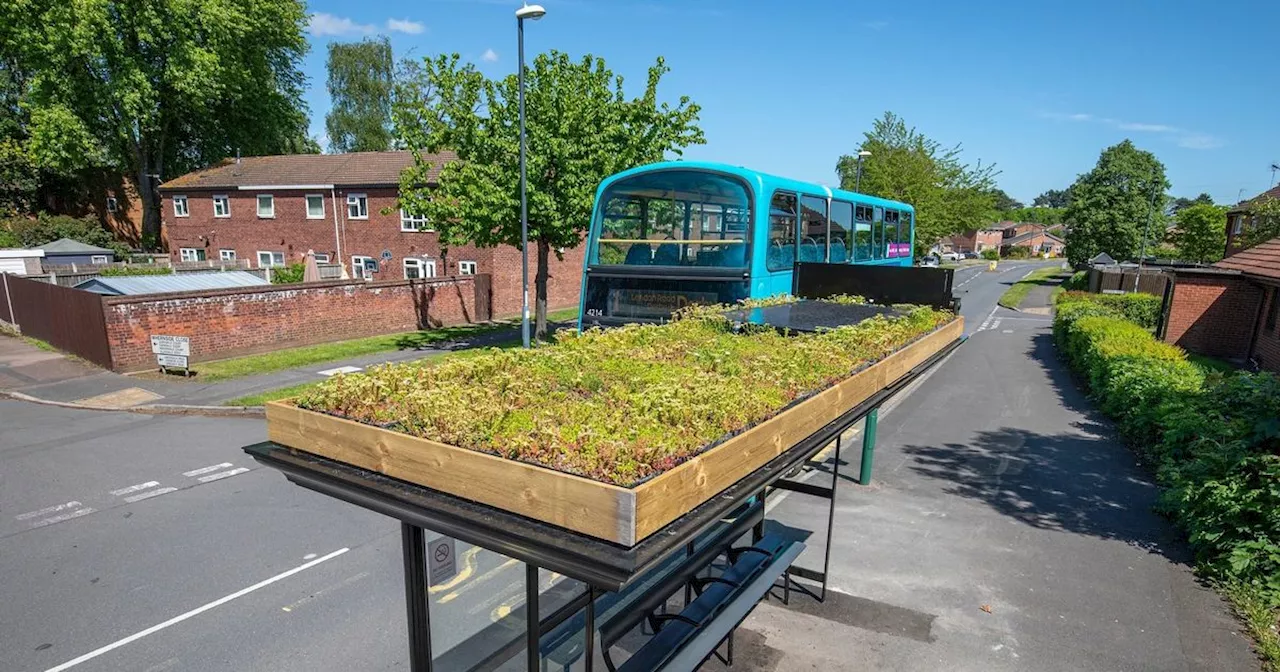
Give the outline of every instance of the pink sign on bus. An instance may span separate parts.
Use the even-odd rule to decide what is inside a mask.
[[[892,258],[901,257],[907,257],[911,256],[911,247],[910,243],[888,243],[887,256]]]

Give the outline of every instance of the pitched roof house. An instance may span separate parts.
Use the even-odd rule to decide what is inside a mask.
[[[1228,210],[1225,224],[1227,237],[1225,256],[1229,257],[1245,249],[1245,245],[1241,238],[1247,229],[1256,225],[1252,212],[1257,206],[1266,201],[1273,199],[1280,199],[1280,184],[1252,198],[1239,203]]]

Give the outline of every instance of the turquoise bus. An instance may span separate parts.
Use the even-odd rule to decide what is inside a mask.
[[[582,285],[579,324],[583,327],[662,321],[679,308],[695,303],[725,303],[791,292],[793,265],[795,261],[902,266],[911,266],[915,211],[907,204],[718,163],[677,161],[644,165],[609,177],[598,187],[588,238]]]

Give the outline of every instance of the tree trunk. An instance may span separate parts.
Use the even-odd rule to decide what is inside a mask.
[[[549,244],[543,240],[537,240],[537,266],[535,280],[536,292],[535,309],[536,323],[535,338],[540,341],[545,339],[547,331],[547,296],[549,272],[549,257],[551,249]]]
[[[142,207],[141,247],[146,251],[152,251],[161,249],[162,243],[160,235],[161,231],[161,197],[158,190],[159,180],[151,176],[155,172],[153,168],[151,158],[145,150],[138,153],[138,161],[137,188]]]

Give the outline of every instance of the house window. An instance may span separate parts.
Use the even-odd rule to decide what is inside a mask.
[[[408,214],[401,208],[400,215],[401,231],[409,232],[424,231],[432,231],[427,225],[427,217],[420,215],[414,215]]]
[[[221,261],[235,261],[237,258],[235,249],[220,249],[219,253],[219,257]]]
[[[477,272],[477,262],[473,261],[459,261],[458,266],[460,275],[475,275]]]
[[[258,268],[263,268],[285,266],[283,252],[269,251],[257,251]]]
[[[403,263],[404,279],[420,279],[425,277],[425,260],[414,258],[404,258]]]
[[[315,260],[319,263],[329,263],[330,258],[328,254],[322,254],[318,253],[314,255]]]
[[[107,211],[113,213],[117,212],[118,208],[118,203],[116,197],[108,197],[106,200],[106,207]]]
[[[91,264],[106,264],[110,263],[109,257],[106,255],[91,255]]]
[[[173,196],[172,198],[175,217],[188,217],[189,215],[187,198],[184,194],[183,196]]]
[[[325,215],[324,208],[324,196],[321,194],[306,194],[307,219],[323,219]]]
[[[274,218],[274,200],[272,194],[259,194],[257,197],[257,216],[260,218]]]
[[[206,257],[204,249],[198,248],[180,248],[180,257],[181,261],[188,262],[205,261]]]
[[[368,219],[368,203],[366,194],[349,194],[347,197],[348,219]]]
[[[362,279],[371,279],[373,273],[377,272],[377,261],[371,257],[365,256],[352,256],[352,270],[351,274],[353,278]]]
[[[214,216],[218,218],[225,218],[230,217],[230,204],[228,195],[216,195],[212,196]]]

